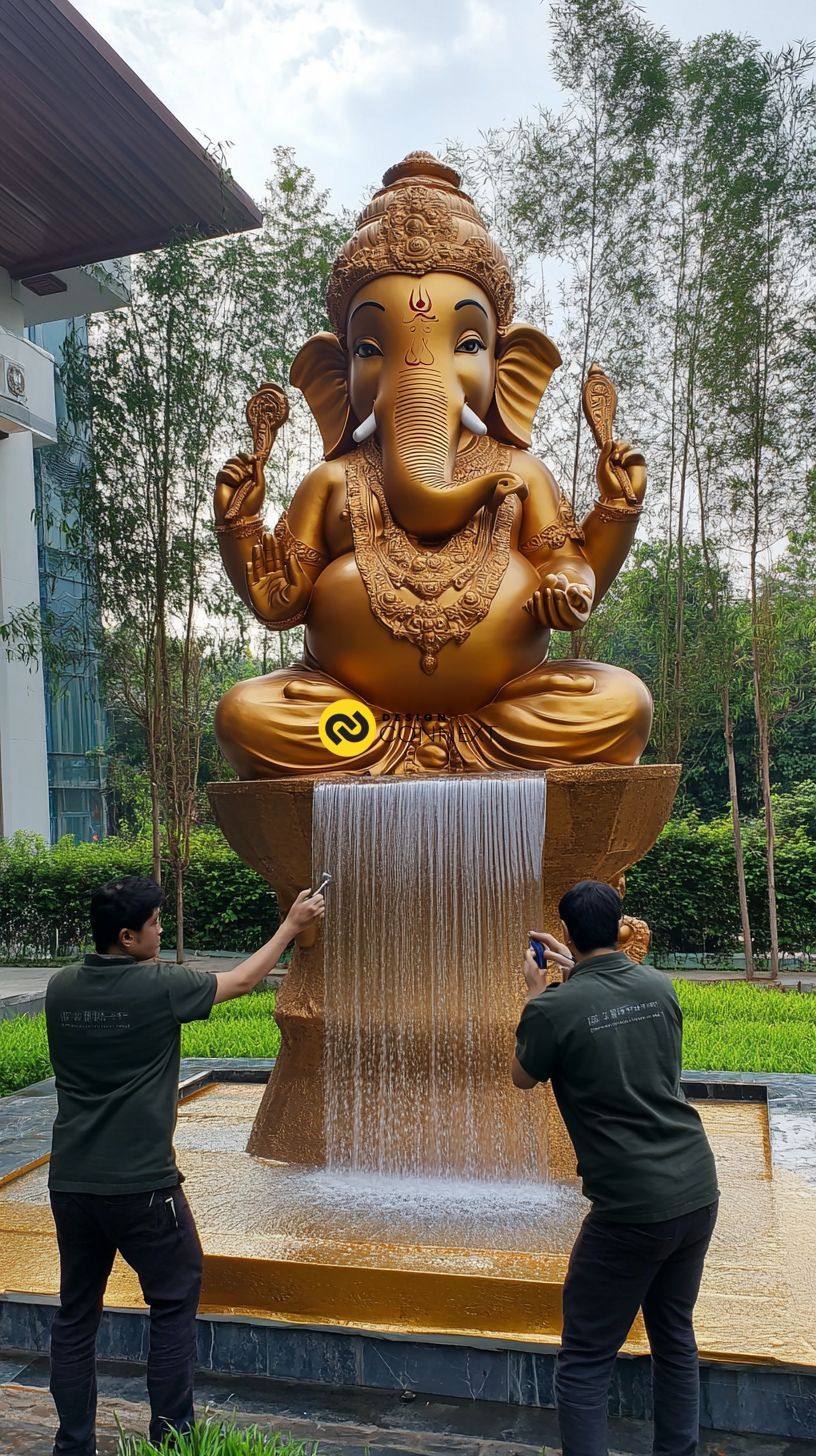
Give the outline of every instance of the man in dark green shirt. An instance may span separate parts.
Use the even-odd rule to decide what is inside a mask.
[[[95,1346],[105,1290],[117,1250],[136,1272],[151,1316],[147,1381],[151,1407],[150,1439],[158,1446],[167,1430],[186,1431],[192,1422],[196,1316],[203,1268],[202,1251],[173,1150],[179,1082],[181,1025],[208,1017],[214,1004],[251,992],[275,965],[288,942],[324,915],[323,896],[302,892],[275,935],[257,952],[232,971],[216,974],[159,964],[161,888],[153,880],[129,876],[98,889],[91,900],[91,924],[97,952],[55,974],[45,995],[48,1042],[56,1079],[57,1105],[48,1183],[60,1255],[60,1306],[52,1326],[51,1387],[59,1418],[54,1456],[94,1456],[96,1403]]]
[[[622,903],[615,888],[586,880],[565,894],[559,908],[566,944],[536,931],[549,961],[563,968],[564,982],[550,985],[530,950],[523,970],[529,993],[517,1032],[511,1079],[522,1090],[549,1081],[576,1152],[583,1190],[592,1205],[573,1248],[563,1293],[563,1333],[555,1377],[563,1456],[607,1456],[607,1398],[615,1358],[641,1308],[652,1350],[655,1435],[654,1456],[695,1456],[699,1424],[699,1370],[692,1316],[715,1223],[719,1196],[714,1158],[699,1117],[682,1092],[682,1015],[672,984],[660,971],[633,963],[617,947]]]

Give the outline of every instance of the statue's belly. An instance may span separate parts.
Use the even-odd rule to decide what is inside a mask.
[[[439,651],[436,670],[431,676],[422,670],[420,649],[402,639],[395,639],[372,613],[368,596],[353,553],[336,559],[323,571],[315,586],[306,622],[306,647],[310,660],[352,692],[375,705],[396,712],[468,712],[486,705],[504,684],[537,666],[546,656],[549,634],[522,609],[538,585],[538,575],[526,558],[512,551],[504,578],[485,617],[462,644],[449,643]]]

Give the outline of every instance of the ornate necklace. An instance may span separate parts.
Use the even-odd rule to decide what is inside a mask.
[[[504,500],[495,512],[484,509],[442,545],[426,546],[395,523],[389,509],[382,486],[382,456],[373,440],[360,447],[346,462],[347,495],[357,563],[375,616],[393,637],[409,641],[422,653],[422,670],[430,675],[437,669],[439,652],[450,641],[461,643],[487,614],[506,570],[514,509],[513,499]],[[511,452],[485,437],[455,460],[454,485],[496,470],[509,470]],[[381,527],[373,514],[375,498],[382,518]],[[453,599],[443,604],[439,599],[446,593],[453,593]]]

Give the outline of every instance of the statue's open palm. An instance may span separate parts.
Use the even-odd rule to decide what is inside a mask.
[[[258,616],[268,622],[284,621],[303,612],[309,601],[313,584],[294,553],[286,555],[281,541],[271,532],[264,532],[261,541],[254,545],[251,560],[247,566],[247,582],[252,605]]]

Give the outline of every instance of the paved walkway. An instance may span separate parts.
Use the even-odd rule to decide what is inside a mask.
[[[234,1381],[207,1379],[197,1384],[197,1407],[201,1418],[213,1417],[261,1428],[306,1443],[305,1456],[342,1456],[507,1456],[559,1456],[557,1429],[554,1412],[489,1403],[431,1399],[409,1393],[409,1400],[359,1389],[331,1391],[264,1380]],[[51,1456],[55,1413],[47,1391],[48,1365],[42,1357],[20,1367],[8,1355],[0,1360],[0,1452],[5,1456]],[[117,1448],[116,1416],[127,1432],[145,1432],[148,1416],[142,1371],[130,1372],[119,1366],[101,1366],[99,1381],[99,1456],[115,1456]],[[816,1456],[816,1442],[786,1442],[764,1437],[744,1438],[703,1432],[699,1456]],[[610,1456],[646,1456],[651,1450],[651,1428],[642,1422],[616,1421],[610,1422]]]
[[[49,981],[59,968],[49,966],[37,967],[9,967],[0,965],[0,1021],[19,1014],[33,1015],[44,1008],[45,992]],[[185,962],[187,966],[216,973],[232,969],[246,957],[226,954],[212,955],[190,955]],[[273,987],[279,985],[287,967],[278,967],[267,979],[266,984]],[[162,954],[161,960],[169,965],[175,964],[174,954]]]
[[[50,978],[58,968],[49,966],[35,967],[9,967],[0,965],[0,997],[5,998],[9,996],[27,994],[40,994],[44,991]],[[239,963],[243,957],[239,955],[214,955],[191,955],[184,963],[190,967],[216,972],[230,969]],[[168,964],[174,964],[174,954],[164,954],[160,958]]]
[[[12,967],[0,965],[0,1001],[16,996],[44,994],[48,981],[57,968],[47,966],[37,967]],[[740,971],[718,971],[678,967],[665,971],[671,978],[705,982],[744,981],[744,973]],[[233,968],[245,957],[237,954],[194,954],[186,960],[185,965],[215,973]],[[788,987],[800,985],[816,991],[816,972],[785,971],[780,975],[779,984]],[[170,965],[175,963],[173,953],[164,953],[161,959]],[[768,976],[758,975],[755,979],[758,984],[768,984]],[[285,974],[286,967],[277,967],[275,975]]]

